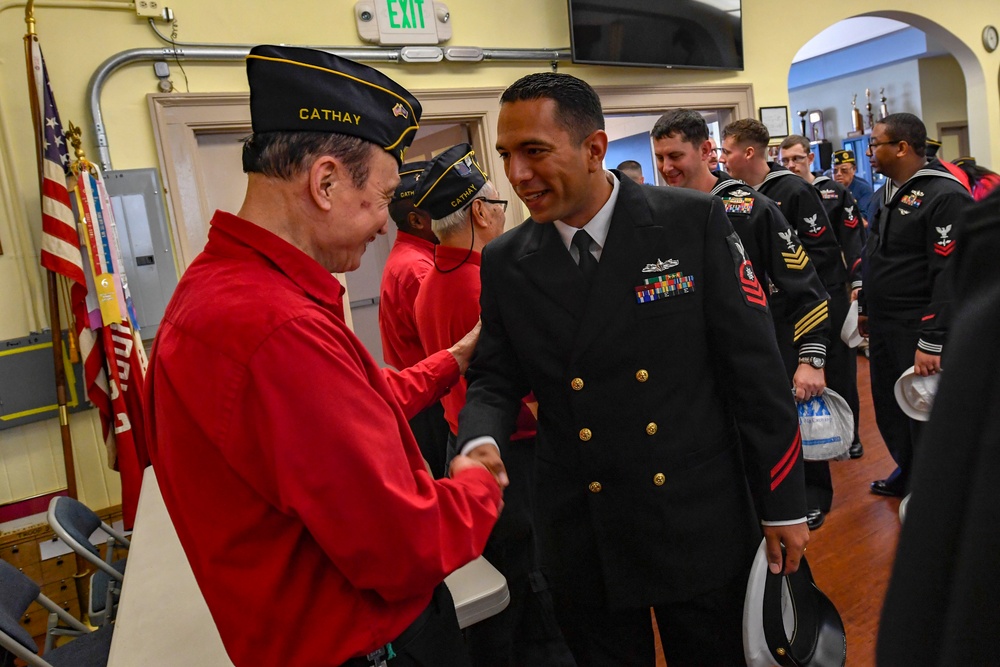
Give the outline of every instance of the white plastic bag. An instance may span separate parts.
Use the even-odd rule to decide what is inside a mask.
[[[849,458],[848,451],[853,441],[854,423],[852,412],[844,399],[828,387],[824,393],[809,400],[798,403],[798,411],[804,458],[809,461],[844,460]]]

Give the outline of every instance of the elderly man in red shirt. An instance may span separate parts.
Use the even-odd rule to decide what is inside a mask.
[[[146,404],[151,457],[168,510],[229,655],[236,665],[384,665],[391,656],[393,667],[469,665],[445,576],[480,554],[497,517],[506,475],[491,445],[454,460],[448,480],[434,480],[428,472],[406,420],[458,381],[468,353],[469,339],[404,372],[382,371],[344,321],[343,288],[332,273],[357,269],[367,244],[386,229],[386,208],[399,181],[398,167],[417,127],[421,106],[408,92],[376,70],[320,51],[260,45],[247,56],[253,134],[244,145],[243,166],[248,175],[247,195],[238,214],[215,213],[205,249],[187,269],[168,306],[151,355]]]
[[[421,284],[433,267],[435,245],[439,242],[431,227],[431,215],[425,210],[414,206],[413,199],[418,176],[430,164],[425,161],[416,161],[402,165],[399,171],[400,180],[389,206],[389,214],[397,228],[396,237],[385,264],[381,280],[378,320],[384,360],[398,371],[414,365],[425,358],[417,331],[414,316],[414,302]],[[445,449],[447,444],[448,428],[441,403],[437,401],[410,419],[409,423],[423,455],[435,476],[442,476],[445,471]]]

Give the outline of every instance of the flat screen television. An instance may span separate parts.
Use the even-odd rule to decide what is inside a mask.
[[[744,66],[742,28],[741,0],[569,0],[572,58],[574,63],[655,67],[742,70]]]

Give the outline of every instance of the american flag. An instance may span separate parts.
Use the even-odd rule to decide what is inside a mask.
[[[84,375],[88,398],[96,406],[110,412],[106,381],[103,377],[103,353],[94,333],[88,326],[87,284],[76,221],[67,188],[70,160],[47,70],[38,40],[31,39],[31,54],[35,86],[42,121],[38,129],[42,148],[41,200],[42,214],[42,234],[40,262],[43,267],[68,279],[71,286],[69,307],[75,319],[75,329],[84,363]]]
[[[70,160],[62,128],[40,46],[36,40],[32,40],[32,60],[35,73],[35,81],[42,117],[42,123],[39,129],[42,145],[42,227],[41,266],[69,279],[75,289],[82,290],[78,298],[84,298],[87,291],[79,238],[67,188]],[[75,293],[71,298],[75,304],[77,297]]]

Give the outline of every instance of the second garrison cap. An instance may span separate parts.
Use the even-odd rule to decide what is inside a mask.
[[[847,164],[856,164],[855,154],[849,150],[836,150],[833,155],[834,161],[833,160],[834,165]]]
[[[414,197],[416,184],[420,175],[431,163],[427,161],[415,161],[401,165],[399,172],[400,182],[395,191],[392,199],[395,201]]]
[[[253,48],[247,57],[247,73],[250,89],[250,105],[253,132],[295,131],[338,133],[358,137],[375,143],[391,154],[400,163],[417,130],[421,111],[420,103],[406,90],[384,74],[368,66],[319,50],[283,46],[261,45]]]
[[[428,211],[433,219],[439,220],[469,204],[483,187],[488,179],[474,158],[475,152],[469,144],[463,143],[452,147],[437,156],[421,176],[416,186],[414,206]]]
[[[925,155],[928,159],[936,157],[938,152],[943,145],[941,141],[928,137],[926,141]]]

